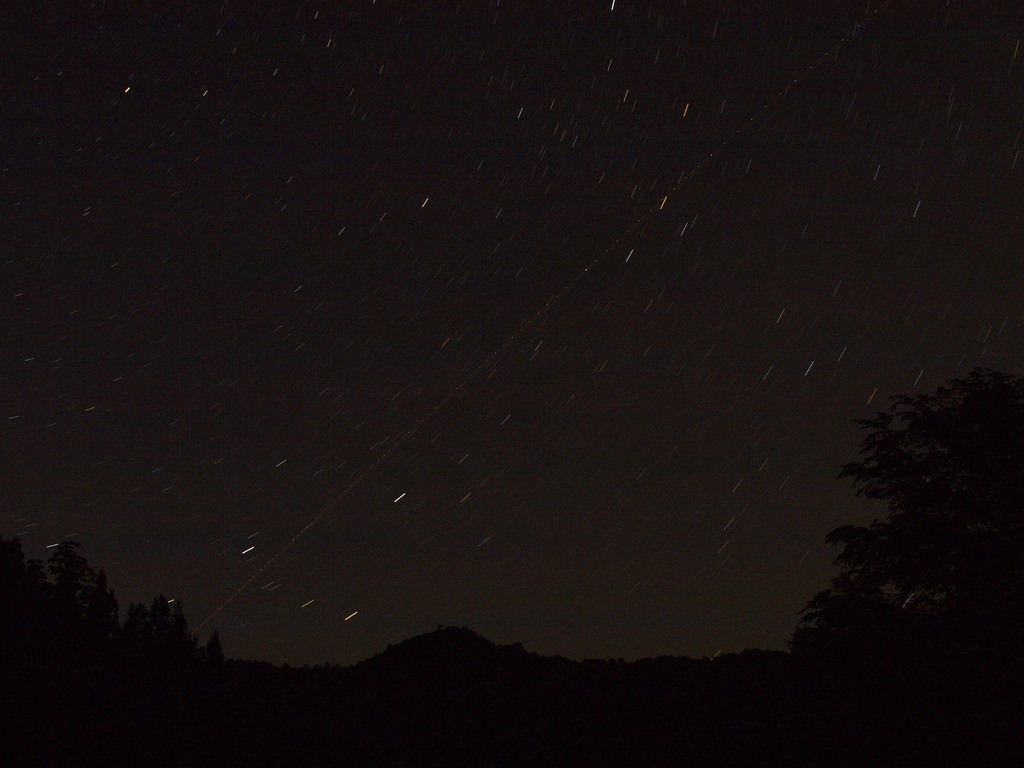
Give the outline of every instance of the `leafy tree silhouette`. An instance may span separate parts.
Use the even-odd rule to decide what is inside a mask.
[[[855,422],[871,431],[860,447],[861,460],[844,464],[840,476],[854,479],[858,495],[888,501],[888,517],[865,526],[843,526],[830,532],[827,542],[844,547],[835,562],[842,572],[806,606],[790,644],[794,652],[865,651],[871,653],[931,652],[960,654],[1013,653],[1024,634],[1024,379],[980,367],[929,395],[893,397],[890,410]]]

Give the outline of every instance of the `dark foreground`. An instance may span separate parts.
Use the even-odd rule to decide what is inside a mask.
[[[749,651],[712,660],[662,658],[631,663],[543,658],[515,646],[497,646],[465,629],[445,629],[407,641],[353,667],[287,669],[257,662],[228,661],[224,665],[147,663],[113,659],[24,665],[5,659],[3,689],[12,739],[5,740],[3,766],[822,766],[1007,766],[1024,764],[1020,723],[1024,723],[1019,663],[911,661],[799,662],[783,652]]]

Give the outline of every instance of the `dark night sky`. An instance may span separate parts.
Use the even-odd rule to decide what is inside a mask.
[[[978,364],[1023,373],[1024,5],[974,0],[728,2],[724,0],[536,0],[352,0],[237,3],[50,3],[4,24],[0,168],[0,534],[21,536],[29,556],[45,557],[47,545],[73,536],[94,565],[104,565],[123,605],[163,593],[182,601],[194,627],[237,594],[202,630],[220,629],[228,655],[295,663],[352,662],[439,624],[468,625],[492,639],[566,657],[710,656],[721,650],[783,646],[801,607],[834,573],[826,532],[885,513],[835,477],[863,437],[851,420],[885,408],[889,394],[926,392]]]

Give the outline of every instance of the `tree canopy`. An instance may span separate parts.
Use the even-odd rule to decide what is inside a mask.
[[[860,447],[860,459],[843,465],[840,477],[853,478],[859,495],[888,502],[888,516],[867,526],[844,526],[831,531],[826,541],[843,549],[835,561],[841,573],[807,604],[791,644],[794,651],[865,650],[875,652],[940,650],[959,654],[1009,652],[1024,636],[1024,380],[991,369],[975,369],[962,379],[953,380],[930,395],[892,397],[890,410],[856,422],[869,432]]]

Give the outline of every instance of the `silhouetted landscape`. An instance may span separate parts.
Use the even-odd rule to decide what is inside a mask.
[[[859,423],[868,431],[859,460],[842,467],[864,495],[889,501],[889,516],[866,527],[844,526],[830,534],[830,543],[843,546],[832,586],[809,601],[787,651],[746,650],[703,659],[664,657],[634,661],[549,659],[515,645],[497,645],[466,628],[448,627],[405,640],[354,666],[291,667],[225,657],[217,632],[201,643],[190,630],[181,604],[163,597],[128,607],[123,618],[103,571],[95,572],[72,540],[57,544],[46,562],[26,559],[19,541],[0,538],[0,608],[5,721],[4,766],[211,766],[230,765],[351,766],[740,766],[907,766],[1020,765],[1022,753],[1024,581],[1021,552],[1024,451],[1024,381],[996,371],[977,369],[929,396],[895,397],[890,411]]]
[[[48,0],[2,3],[0,116],[0,768],[664,767],[903,768],[1024,767],[1024,1],[996,0],[130,0]]]

